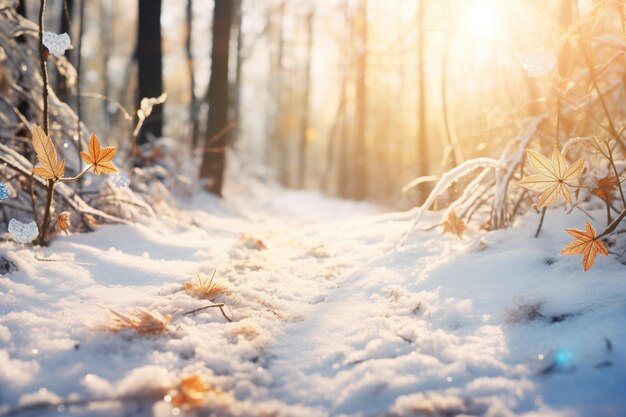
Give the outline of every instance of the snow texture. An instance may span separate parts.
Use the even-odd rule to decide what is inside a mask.
[[[119,172],[111,177],[109,181],[114,188],[116,188],[120,189],[125,188],[129,186],[131,181],[129,177],[124,173],[123,172]]]
[[[532,213],[520,219],[510,228],[489,233],[470,229],[462,240],[436,230],[413,232],[401,251],[389,249],[410,226],[416,213],[386,213],[371,205],[327,199],[313,192],[285,191],[254,186],[226,190],[224,201],[199,193],[175,215],[146,220],[143,224],[103,226],[97,232],[57,238],[50,247],[24,247],[9,241],[0,242],[0,254],[18,267],[0,280],[0,414],[51,416],[164,416],[389,417],[412,416],[605,417],[626,415],[626,315],[624,266],[613,257],[599,259],[591,271],[583,273],[578,258],[558,256],[569,237],[562,229],[583,222],[583,212],[566,215],[559,209],[548,211],[540,239],[532,238],[540,215]],[[127,331],[111,334],[100,327],[111,319],[100,305],[125,313],[141,307],[173,318],[164,334],[143,336]],[[171,405],[163,393],[182,376],[200,373],[210,385],[221,387],[222,394],[201,410],[180,410]],[[230,291],[212,301],[224,303],[230,323],[215,308],[184,315],[211,302],[190,297],[182,286],[197,272],[208,275],[217,270],[216,279]],[[441,214],[427,212],[422,221],[434,224]]]

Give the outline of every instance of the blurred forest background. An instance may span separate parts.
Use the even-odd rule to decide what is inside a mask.
[[[207,178],[207,189],[221,195],[224,157],[233,151],[243,163],[239,165],[263,178],[274,178],[286,187],[320,190],[330,195],[360,200],[367,199],[399,207],[413,206],[426,198],[430,183],[423,183],[403,193],[402,187],[417,177],[438,175],[473,157],[499,155],[509,140],[516,136],[528,118],[546,112],[552,115],[557,104],[555,89],[586,65],[580,53],[571,53],[571,29],[581,16],[601,6],[610,11],[594,21],[594,31],[624,34],[623,1],[569,0],[141,0],[47,0],[45,30],[69,33],[74,47],[65,56],[78,70],[76,74],[49,66],[51,87],[59,98],[77,112],[84,125],[109,144],[120,146],[116,164],[125,169],[163,164],[171,176]],[[558,75],[532,79],[520,64],[520,53],[528,49],[557,51]],[[166,92],[165,103],[156,105],[137,133],[138,148],[133,148],[136,113],[143,97],[157,98]],[[41,1],[29,0],[5,5],[36,23]],[[597,63],[612,62],[623,69],[623,52],[614,57],[615,45],[595,50]],[[561,128],[568,137],[578,121],[561,117]],[[590,80],[576,86],[590,92]],[[552,127],[545,129],[545,137],[554,136]]]

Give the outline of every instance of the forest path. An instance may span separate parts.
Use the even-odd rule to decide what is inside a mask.
[[[404,221],[397,222],[393,215],[361,216],[357,215],[339,219],[296,217],[291,219],[298,227],[288,226],[279,234],[283,240],[296,230],[299,242],[322,242],[318,256],[290,266],[294,277],[325,277],[329,284],[317,287],[312,303],[298,306],[298,316],[302,319],[286,324],[275,343],[269,346],[264,365],[271,376],[270,396],[293,405],[303,405],[318,410],[324,415],[350,414],[366,409],[376,413],[392,406],[397,394],[384,379],[371,378],[373,369],[388,361],[412,354],[414,331],[405,329],[405,321],[415,321],[426,327],[427,317],[420,310],[420,302],[415,296],[418,277],[447,257],[449,252],[443,246],[432,243],[429,249],[404,254],[396,248],[407,226]],[[281,244],[276,244],[272,256],[281,256]],[[403,318],[396,321],[398,312]]]

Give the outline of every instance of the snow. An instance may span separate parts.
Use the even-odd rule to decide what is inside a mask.
[[[223,202],[203,193],[185,202],[178,212],[132,224],[100,227],[95,233],[57,237],[49,248],[32,248],[8,240],[0,243],[0,254],[19,269],[0,277],[0,414],[50,416],[167,416],[176,415],[344,417],[391,416],[625,416],[626,346],[626,273],[615,255],[601,259],[584,274],[579,257],[562,257],[558,253],[571,239],[562,229],[583,224],[585,219],[580,212],[548,211],[540,239],[533,238],[539,214],[528,214],[506,229],[488,233],[471,229],[462,239],[442,234],[440,228],[412,231],[400,250],[397,246],[418,212],[390,213],[372,205],[330,199],[313,192],[291,191],[257,185],[231,185]],[[139,307],[173,317],[166,334],[141,335],[128,331],[113,333],[101,329],[111,320],[104,306],[126,314]],[[201,410],[179,410],[165,400],[168,388],[184,376],[197,373],[222,390]],[[185,315],[189,311],[212,303],[187,296],[182,286],[198,272],[208,276],[216,269],[216,279],[230,291],[212,301],[224,303],[229,323],[215,307]],[[427,229],[442,215],[425,211],[419,227]]]

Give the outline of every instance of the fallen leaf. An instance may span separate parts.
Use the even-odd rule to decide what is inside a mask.
[[[258,250],[266,250],[267,248],[266,244],[261,239],[254,236],[246,233],[242,233],[240,239],[241,245],[249,249]]]
[[[32,132],[32,141],[39,165],[33,168],[33,173],[45,179],[57,179],[63,176],[65,169],[65,160],[58,161],[57,153],[51,138],[38,126],[34,124]]]
[[[585,221],[586,231],[575,229],[565,229],[565,231],[576,239],[576,240],[568,244],[561,252],[562,255],[570,256],[583,255],[583,268],[585,272],[594,265],[596,257],[598,253],[608,257],[608,251],[604,243],[596,237],[596,231],[590,223]]]
[[[209,394],[214,393],[220,394],[220,390],[214,388],[203,380],[204,379],[199,375],[195,374],[181,378],[177,388],[174,389],[171,394],[171,403],[176,406],[191,409],[202,407],[208,402]]]
[[[71,213],[66,211],[64,211],[58,215],[56,225],[56,229],[58,234],[64,233],[69,234],[70,220]]]
[[[457,217],[454,211],[451,211],[446,219],[443,224],[444,227],[443,234],[449,233],[453,233],[459,237],[461,237],[467,228],[463,220]]]
[[[81,157],[85,163],[92,166],[92,170],[96,175],[103,174],[109,174],[117,172],[115,165],[111,162],[116,152],[117,148],[115,147],[101,147],[100,143],[96,135],[92,134],[90,138],[89,145],[88,154],[83,152],[80,153]]]
[[[530,164],[538,174],[531,175],[519,181],[518,184],[528,189],[539,191],[543,191],[538,203],[538,207],[541,208],[552,205],[560,194],[569,204],[572,204],[572,198],[571,193],[568,187],[573,187],[577,185],[577,180],[584,170],[584,158],[577,161],[573,164],[568,166],[567,162],[561,152],[556,147],[554,149],[551,160],[539,153],[527,148],[527,155]]]

